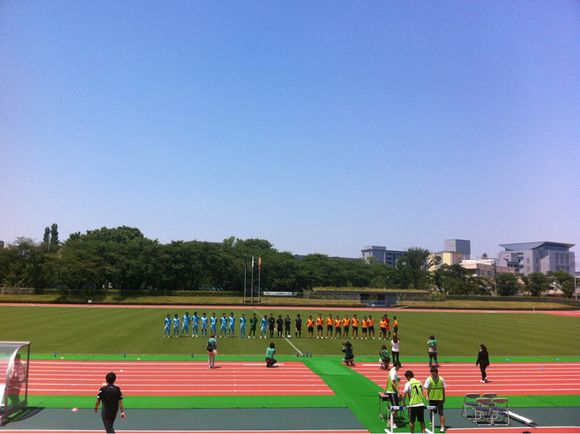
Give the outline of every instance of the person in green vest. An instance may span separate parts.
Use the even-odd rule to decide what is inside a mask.
[[[399,392],[398,385],[400,380],[398,375],[398,371],[401,367],[401,364],[397,361],[393,363],[393,367],[390,369],[389,374],[387,378],[387,382],[386,393],[389,399],[392,406],[399,406]],[[398,428],[395,423],[392,428]],[[395,409],[394,414],[396,417],[397,412]]]
[[[445,432],[445,425],[444,408],[446,384],[444,378],[439,376],[437,367],[431,367],[430,372],[431,376],[426,379],[424,386],[426,399],[427,397],[429,401],[429,405],[435,407],[435,413],[439,413],[440,423],[440,432]]]
[[[404,389],[404,393],[407,400],[407,405],[409,409],[409,421],[410,433],[414,433],[415,420],[418,420],[421,426],[421,432],[425,432],[424,412],[425,408],[425,400],[423,387],[420,381],[414,378],[414,373],[409,370],[404,373],[407,380]]]
[[[266,351],[265,359],[266,363],[266,367],[270,368],[274,366],[277,362],[277,361],[274,357],[276,353],[275,344],[274,342],[271,342],[267,348]]]

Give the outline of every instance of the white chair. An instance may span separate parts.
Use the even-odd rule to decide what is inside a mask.
[[[463,409],[463,414],[462,412],[463,417],[467,418],[469,417],[473,417],[473,412],[474,408],[478,405],[476,400],[482,396],[478,393],[469,393],[464,396]],[[468,413],[470,410],[472,414],[468,415]]]
[[[492,425],[491,417],[493,400],[489,398],[478,398],[476,401],[477,405],[474,409],[473,423],[480,425]]]

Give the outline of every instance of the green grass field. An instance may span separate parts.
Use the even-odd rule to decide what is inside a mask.
[[[107,354],[156,354],[185,356],[205,352],[205,340],[200,338],[162,338],[163,319],[166,314],[184,314],[184,309],[134,308],[84,308],[41,306],[0,306],[0,340],[31,340],[34,354],[69,353],[90,355]],[[511,357],[544,356],[553,357],[580,356],[580,322],[577,318],[538,313],[434,312],[397,311],[400,326],[401,357],[421,357],[425,356],[427,336],[434,334],[439,340],[440,359],[475,358],[480,343],[486,343],[493,357]],[[259,339],[243,339],[237,338],[220,339],[220,354],[238,356],[263,354],[266,343]],[[342,353],[339,340],[303,338],[289,340],[298,350],[316,355],[337,355]],[[382,343],[374,340],[354,340],[356,356],[376,356]],[[304,320],[310,314],[316,316],[317,310],[272,310],[268,308],[255,311],[260,315],[272,313],[276,316],[289,314],[293,319],[299,312]],[[198,309],[198,313],[215,311],[218,316],[223,312],[234,311],[238,318],[243,312],[249,317],[254,311],[250,309],[225,309],[224,308]],[[276,339],[279,355],[295,355],[297,350],[284,340]],[[359,318],[370,313],[377,320],[380,311],[357,312]],[[352,315],[352,311],[336,309],[333,314]],[[303,325],[303,336],[307,333]]]
[[[63,357],[68,360],[193,360],[205,360],[205,338],[162,338],[163,320],[166,314],[182,316],[186,309],[166,308],[141,308],[29,306],[0,306],[0,340],[31,340],[32,357],[49,359]],[[488,346],[493,362],[510,361],[580,361],[580,318],[539,313],[441,312],[392,311],[389,316],[397,315],[400,324],[401,358],[404,362],[426,361],[426,337],[432,333],[439,339],[440,361],[465,361],[474,362],[480,342]],[[385,425],[377,418],[376,397],[380,388],[368,379],[341,365],[341,340],[304,338],[287,340],[275,338],[280,361],[301,360],[326,382],[336,395],[312,398],[307,396],[272,397],[248,396],[128,397],[126,404],[131,408],[203,408],[320,407],[348,407],[370,432],[381,432]],[[219,360],[262,360],[265,348],[270,339],[240,339],[238,326],[235,338],[219,339]],[[580,406],[580,395],[538,395],[531,396],[509,396],[513,407]],[[91,408],[95,398],[87,396],[35,396],[30,399],[30,405],[51,408]],[[353,340],[357,361],[375,361],[383,340]],[[299,312],[304,320],[310,315],[317,316],[317,310],[276,310],[265,307],[255,311],[259,315],[270,314],[295,317]],[[194,311],[221,314],[233,311],[238,318],[243,312],[248,317],[254,313],[252,308],[189,308],[190,314]],[[448,398],[446,408],[462,408],[462,396]],[[356,311],[359,318],[371,314],[377,320],[381,311]],[[297,349],[314,354],[312,358],[296,358]],[[350,310],[333,309],[332,315],[354,314]],[[322,311],[325,318],[329,311]],[[304,323],[303,336],[307,332]]]

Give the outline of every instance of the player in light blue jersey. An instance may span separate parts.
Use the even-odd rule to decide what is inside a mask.
[[[174,318],[173,319],[173,337],[179,337],[180,327],[180,322],[178,314],[175,314]]]
[[[217,333],[217,318],[215,312],[214,312],[210,318],[210,331],[212,335],[216,335]]]
[[[228,318],[228,335],[232,337],[235,335],[235,317],[233,312],[231,312],[229,317]]]
[[[190,316],[188,312],[186,312],[183,316],[182,321],[182,325],[181,336],[183,337],[184,335],[187,336],[189,335],[190,319]]]
[[[225,313],[223,313],[220,319],[220,337],[226,337],[227,335],[227,325],[228,321],[227,317]]]
[[[265,340],[266,338],[266,331],[268,327],[268,318],[265,314],[261,321],[260,330],[260,339],[264,338]]]
[[[163,337],[170,337],[171,335],[170,326],[171,328],[171,319],[169,314],[167,314],[164,320],[164,328]]]
[[[194,313],[191,318],[192,330],[192,337],[196,337],[198,336],[199,324],[199,319],[200,319],[197,312],[194,312]],[[207,327],[207,321],[206,323],[206,329]]]
[[[201,336],[208,336],[208,319],[205,312],[202,314],[201,321]]]
[[[242,314],[240,318],[240,337],[246,337],[246,319],[245,314]]]

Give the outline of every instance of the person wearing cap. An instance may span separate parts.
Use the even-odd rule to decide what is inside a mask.
[[[414,433],[415,421],[418,420],[421,426],[421,432],[425,432],[425,428],[424,413],[425,407],[423,387],[420,381],[414,378],[414,373],[409,370],[404,373],[407,380],[404,389],[405,396],[408,400],[409,416],[409,421],[410,433]]]
[[[122,401],[123,395],[120,388],[113,383],[116,381],[116,375],[113,371],[106,375],[106,382],[99,390],[96,403],[93,411],[96,413],[102,401],[102,406],[101,415],[105,429],[107,433],[116,433],[113,426],[119,409],[121,410],[121,418],[125,420],[125,414]]]
[[[446,384],[444,378],[439,376],[437,367],[431,367],[430,370],[431,375],[426,380],[424,385],[425,395],[429,401],[429,405],[435,407],[434,412],[439,414],[440,422],[440,432],[445,432],[445,425],[444,408]]]

